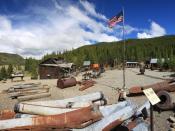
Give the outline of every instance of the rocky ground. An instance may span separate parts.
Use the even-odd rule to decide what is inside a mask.
[[[117,103],[118,95],[118,91],[115,89],[122,88],[123,82],[122,70],[107,70],[106,72],[102,74],[100,78],[94,80],[98,83],[93,86],[83,91],[79,91],[79,87],[78,85],[76,86],[64,89],[60,89],[56,87],[57,80],[56,79],[52,80],[31,80],[28,78],[24,78],[24,82],[11,82],[9,79],[6,83],[0,82],[0,92],[5,89],[8,89],[10,86],[21,83],[28,83],[35,82],[33,83],[41,82],[42,85],[46,84],[50,86],[51,87],[50,92],[51,92],[51,96],[47,98],[38,99],[34,101],[44,100],[57,99],[62,99],[85,94],[98,91],[102,91],[107,99],[108,103],[108,104]],[[169,72],[160,72],[156,71],[146,70],[145,75],[139,75],[139,69],[126,69],[126,88],[129,88],[133,86],[140,85],[146,85],[162,81],[163,79],[167,79],[173,73]],[[169,116],[169,115],[173,115],[173,111],[165,111],[167,112],[157,113],[159,112],[154,112],[154,121],[155,131],[167,131],[167,121],[166,121]],[[0,110],[5,109],[13,109],[14,104],[17,103],[17,100],[12,100],[8,98],[8,95],[0,93]],[[129,99],[133,100],[135,102],[139,105],[143,104],[145,100],[147,100],[145,96],[139,96],[135,97],[130,97]],[[81,74],[77,77],[77,81],[78,80],[82,79]],[[174,93],[171,93],[173,97],[174,102],[175,101],[175,97]]]

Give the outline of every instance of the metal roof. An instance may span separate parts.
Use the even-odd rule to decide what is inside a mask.
[[[152,64],[157,64],[158,60],[157,58],[153,58],[155,59],[151,59],[150,62]]]
[[[92,63],[90,61],[84,61],[83,66],[88,66]]]
[[[126,64],[138,64],[138,62],[126,62]]]
[[[63,63],[61,64],[42,64],[40,65],[47,66],[58,67],[65,68],[69,68],[73,67],[71,66],[75,64],[71,63]]]

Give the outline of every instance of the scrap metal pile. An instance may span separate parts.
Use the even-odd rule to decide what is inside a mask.
[[[42,131],[57,130],[90,131],[99,131],[104,130],[102,131],[116,130],[120,131],[124,129],[135,131],[148,131],[150,126],[149,125],[149,113],[150,105],[148,101],[139,108],[138,108],[136,104],[131,101],[126,101],[115,104],[105,106],[105,100],[104,96],[102,92],[95,92],[97,93],[86,94],[88,95],[79,96],[62,100],[56,100],[33,102],[23,102],[16,104],[14,108],[14,112],[12,111],[1,111],[0,122],[0,130],[27,130]]]
[[[63,78],[57,80],[57,87],[62,89],[74,86],[78,85],[76,84],[80,85],[79,90],[82,91],[90,87],[94,86],[94,85],[96,82],[91,79],[87,80],[80,81],[76,81],[76,78],[72,77],[68,78],[65,78],[67,79]]]
[[[49,85],[42,85],[39,83],[28,83],[26,84],[21,84],[15,85],[6,90],[3,91],[3,93],[7,93],[11,99],[17,99],[18,101],[22,101],[36,99],[44,97],[47,97],[51,95],[49,92],[50,87],[47,86]]]

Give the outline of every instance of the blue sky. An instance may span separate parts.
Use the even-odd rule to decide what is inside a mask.
[[[111,29],[107,27],[107,21],[113,16],[120,12],[122,5],[125,9],[125,33],[126,38],[136,38],[140,39],[145,38],[151,38],[161,36],[174,34],[174,28],[175,18],[173,14],[175,11],[174,4],[175,6],[175,0],[0,0],[0,52],[17,53],[25,57],[31,56],[37,58],[41,58],[43,54],[50,53],[54,51],[58,51],[69,50],[73,48],[77,48],[84,45],[92,44],[99,42],[106,41],[106,42],[122,40],[122,25],[121,23],[115,26],[115,28]]]

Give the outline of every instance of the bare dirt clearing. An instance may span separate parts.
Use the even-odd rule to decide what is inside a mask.
[[[51,87],[50,89],[51,95],[50,97],[39,99],[34,100],[34,101],[45,100],[58,99],[62,99],[76,96],[94,92],[98,91],[102,91],[107,99],[109,105],[110,104],[117,103],[118,97],[118,92],[114,89],[121,88],[122,86],[123,79],[122,74],[122,70],[109,70],[102,74],[100,78],[94,80],[98,83],[93,86],[83,91],[79,91],[79,85],[73,87],[62,89],[57,88],[56,85],[57,81],[56,79],[44,80],[30,80],[30,79],[26,77],[23,82],[12,82],[9,80],[5,83],[0,82],[0,91],[7,89],[13,85],[23,83],[36,83],[40,82],[43,85],[47,84]],[[162,79],[167,79],[171,73],[169,72],[162,72],[146,70],[145,75],[146,73],[146,76],[142,75],[138,75],[139,71],[139,69],[127,69],[126,72],[126,88],[129,88],[133,86],[140,85],[146,85],[162,81]],[[163,112],[160,114],[154,111],[155,130],[158,131],[166,131],[167,129],[167,124],[166,119],[170,116],[168,115],[173,115],[173,111],[165,111],[167,112]],[[1,92],[0,97],[0,110],[5,109],[13,109],[14,104],[18,102],[17,100],[11,100],[8,96],[7,94],[2,94]],[[146,97],[144,96],[138,96],[136,97],[132,97],[128,98],[130,99],[137,103],[138,105],[143,104],[144,101],[146,101]],[[81,73],[77,78],[77,80],[81,80]],[[172,93],[174,97],[172,98],[175,102],[175,98],[174,93]],[[148,76],[158,77],[157,78],[153,78]]]

